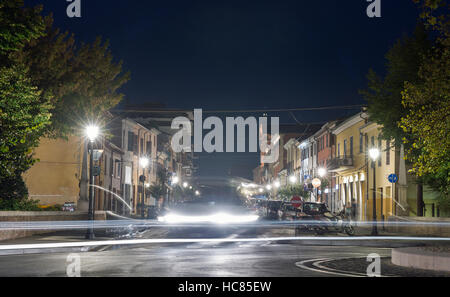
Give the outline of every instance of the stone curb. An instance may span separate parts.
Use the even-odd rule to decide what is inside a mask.
[[[392,263],[399,266],[405,267],[414,268],[437,271],[446,271],[450,272],[450,253],[437,253],[419,249],[419,248],[411,247],[407,248],[393,249],[392,252]]]
[[[34,249],[28,249],[6,250],[1,250],[0,252],[0,256],[17,255],[39,254],[65,253],[71,253],[90,252],[98,250],[100,247],[96,246],[94,247],[84,247],[62,248],[56,248]]]

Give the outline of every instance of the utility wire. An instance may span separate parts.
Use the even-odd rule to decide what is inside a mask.
[[[342,110],[361,109],[366,105],[343,105],[341,106],[335,106],[313,107],[291,108],[269,109],[254,109],[232,110],[202,110],[203,113],[252,113],[275,112],[285,112],[306,111],[329,110]],[[183,109],[147,109],[149,110],[141,109],[117,109],[112,112],[118,112],[133,113],[131,112],[140,113],[180,113],[193,112],[193,110]]]

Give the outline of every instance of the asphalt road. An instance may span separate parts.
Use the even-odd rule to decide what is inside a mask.
[[[325,271],[314,266],[315,261],[349,258],[361,259],[375,252],[384,258],[389,257],[391,252],[391,248],[350,246],[303,246],[297,243],[288,242],[284,243],[266,242],[233,242],[231,243],[195,243],[165,244],[123,247],[112,247],[94,252],[80,253],[81,267],[81,276],[108,276],[187,277],[261,277],[346,276],[346,274],[329,271]],[[0,256],[0,276],[65,276],[68,263],[67,259],[68,253],[56,253],[52,254],[41,254]],[[156,237],[178,237],[180,232],[186,236],[186,230],[180,230],[168,233],[161,230],[143,233],[143,237],[151,238]],[[231,237],[252,235],[255,230],[241,230],[230,232],[224,235]],[[191,237],[211,237],[211,233],[203,232],[191,232]],[[262,236],[257,231],[254,236]]]

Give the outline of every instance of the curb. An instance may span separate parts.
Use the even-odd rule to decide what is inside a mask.
[[[384,242],[374,241],[351,241],[347,242],[343,241],[323,240],[319,241],[311,240],[302,240],[300,241],[295,241],[295,245],[314,246],[355,246],[368,247],[391,248],[398,248],[416,246],[421,246],[425,244],[403,242],[396,242],[388,241]],[[277,243],[293,243],[290,241],[280,241]]]
[[[419,250],[418,248],[409,247],[411,248],[392,249],[392,264],[404,267],[421,269],[437,271],[445,271],[450,272],[450,253],[435,253],[423,250]]]
[[[71,253],[90,252],[95,251],[100,248],[97,245],[96,247],[92,247],[62,248],[57,248],[35,249],[28,249],[8,250],[4,250],[0,251],[0,256],[17,255],[39,254],[65,253]]]

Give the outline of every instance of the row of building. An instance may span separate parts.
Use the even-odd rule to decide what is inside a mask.
[[[386,219],[390,216],[397,215],[417,215],[418,207],[422,207],[426,216],[433,217],[441,215],[437,202],[437,194],[425,186],[423,193],[424,204],[418,205],[417,200],[418,188],[414,177],[409,174],[402,147],[397,147],[381,137],[382,127],[375,123],[369,121],[368,115],[363,111],[345,119],[337,120],[318,125],[280,125],[280,139],[275,143],[279,148],[280,154],[278,162],[271,164],[262,164],[253,170],[254,183],[261,185],[261,191],[267,187],[269,193],[273,197],[277,197],[277,189],[294,185],[302,185],[305,190],[309,190],[308,197],[302,197],[311,201],[326,203],[330,210],[337,213],[343,210],[347,205],[356,205],[356,215],[358,220],[371,220],[373,216],[373,194],[375,190],[377,219]],[[379,156],[374,163],[369,155],[369,151],[374,148],[378,148]],[[312,181],[317,178],[321,179],[323,186],[313,191]]]
[[[165,197],[156,197],[149,191],[150,187],[158,182],[158,170],[162,169],[170,176],[176,176],[177,180],[190,183],[195,170],[194,159],[192,153],[175,153],[170,145],[172,135],[178,131],[171,129],[171,121],[174,117],[181,116],[193,119],[193,115],[188,112],[169,110],[155,110],[154,106],[148,109],[141,107],[129,107],[126,112],[112,112],[107,115],[106,124],[102,127],[100,135],[94,144],[94,164],[99,170],[94,179],[95,210],[111,210],[119,214],[136,214],[140,213],[142,194],[144,190],[145,206],[161,206]],[[61,205],[68,202],[75,203],[77,210],[86,210],[88,206],[88,194],[89,164],[88,159],[87,138],[82,135],[78,136],[73,135],[65,139],[41,139],[40,144],[35,150],[34,155],[40,161],[24,174],[24,180],[28,188],[30,198],[38,200],[42,206]],[[139,160],[144,156],[149,159],[149,165],[143,168]],[[146,176],[144,186],[140,181],[142,175]]]

